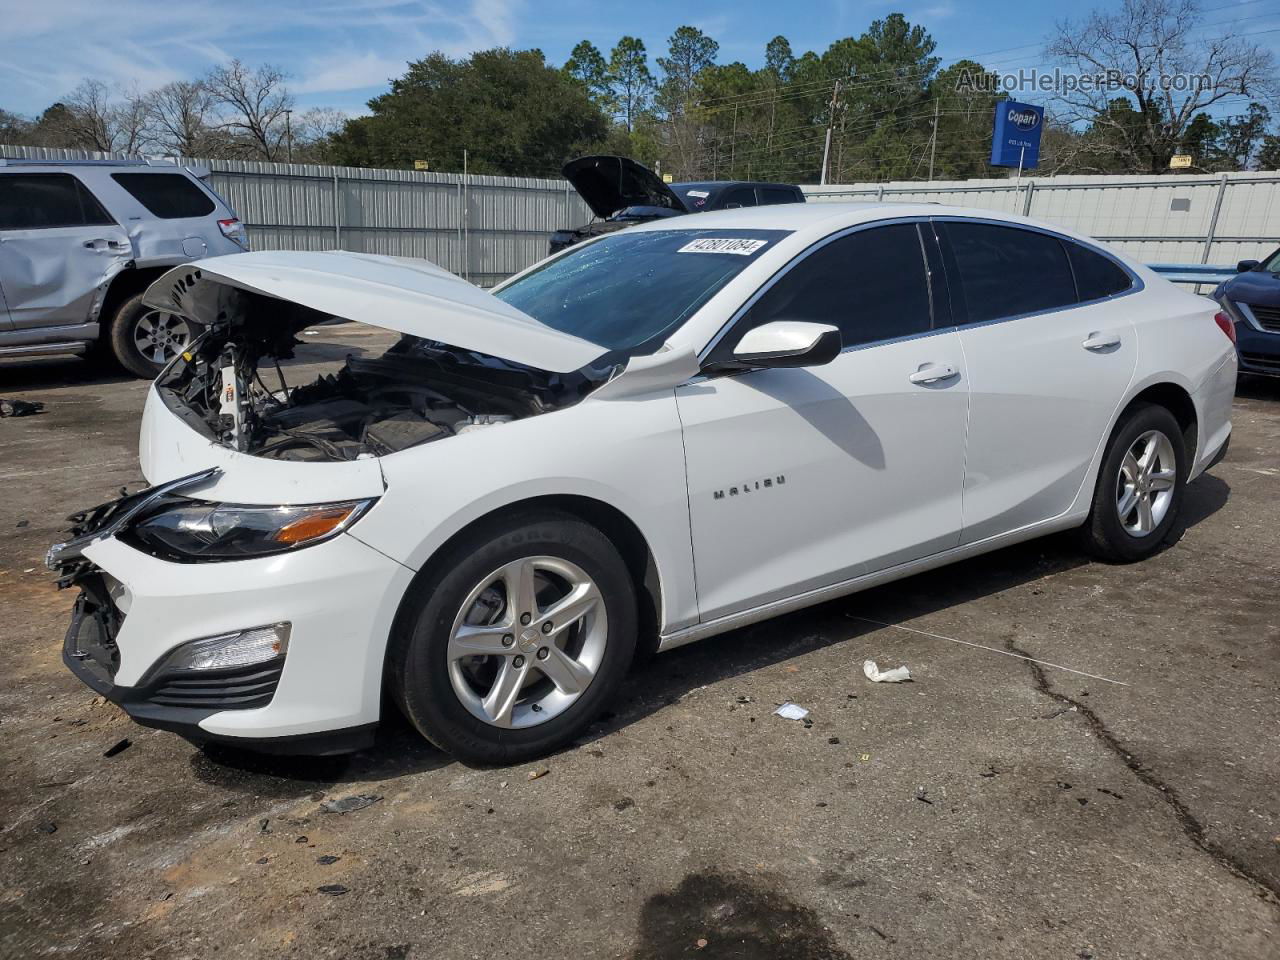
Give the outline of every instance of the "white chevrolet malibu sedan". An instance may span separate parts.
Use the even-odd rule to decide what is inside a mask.
[[[63,654],[71,670],[143,724],[266,750],[335,753],[365,746],[390,701],[438,747],[471,762],[519,762],[569,742],[609,703],[638,650],[668,648],[1030,538],[1074,527],[1099,558],[1132,562],[1154,553],[1175,523],[1185,486],[1226,452],[1236,369],[1230,323],[1210,301],[1177,289],[1125,257],[1060,228],[987,212],[923,205],[814,203],[727,211],[646,224],[575,246],[486,293],[427,262],[342,253],[254,252],[180,266],[152,286],[146,302],[205,327],[205,334],[168,367],[150,390],[141,430],[141,466],[151,488],[76,515],[69,540],[49,552],[62,584],[80,588]],[[402,334],[382,356],[354,358],[315,382],[286,384],[278,366],[302,328],[333,315]]]

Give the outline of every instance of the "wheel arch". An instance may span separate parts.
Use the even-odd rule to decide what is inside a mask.
[[[1099,472],[1105,453],[1125,414],[1137,404],[1149,403],[1168,408],[1181,427],[1188,460],[1191,465],[1197,461],[1200,419],[1189,386],[1176,374],[1169,373],[1150,377],[1131,385],[1127,398],[1118,405],[1105,432],[1100,438],[1091,463],[1072,504],[1065,513],[1083,519],[1087,513],[1094,494]]]
[[[161,266],[136,267],[120,271],[112,280],[103,299],[102,305],[99,311],[100,337],[106,339],[109,335],[109,329],[114,320],[116,311],[129,298],[146,290],[149,285],[174,266],[169,264]]]
[[[657,650],[662,619],[662,586],[656,556],[647,539],[635,522],[617,507],[602,500],[581,494],[545,494],[513,501],[494,508],[470,520],[441,543],[417,572],[399,602],[392,631],[394,636],[404,628],[403,618],[417,587],[436,575],[453,548],[486,528],[500,526],[530,515],[559,514],[586,522],[603,532],[619,551],[635,587],[640,621],[638,625],[637,656],[648,656]]]
[[[1197,458],[1199,435],[1199,415],[1190,392],[1183,386],[1170,380],[1161,380],[1145,386],[1132,397],[1119,412],[1112,426],[1112,435],[1121,418],[1138,403],[1147,403],[1157,405],[1169,410],[1178,422],[1182,431],[1184,446],[1189,464],[1194,464]]]

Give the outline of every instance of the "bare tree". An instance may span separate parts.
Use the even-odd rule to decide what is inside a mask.
[[[165,150],[184,157],[200,156],[210,145],[209,119],[213,106],[213,98],[202,80],[189,81],[174,81],[155,90],[146,99],[147,120],[153,140]]]
[[[106,85],[100,81],[86,78],[61,101],[66,109],[64,119],[69,137],[80,147],[90,150],[109,152],[114,151],[116,143],[115,112],[116,108]]]
[[[286,75],[279,69],[267,63],[252,69],[236,58],[230,64],[212,69],[203,81],[215,104],[225,111],[219,127],[232,134],[262,159],[275,160],[280,156],[285,135],[285,114],[294,107],[294,99],[285,86]]]
[[[109,115],[113,136],[114,150],[130,154],[140,153],[149,140],[147,98],[136,86],[125,92],[121,100],[112,106]]]
[[[1085,122],[1124,167],[1156,173],[1163,172],[1181,143],[1195,115],[1227,97],[1246,96],[1267,99],[1274,97],[1274,59],[1269,52],[1227,28],[1203,34],[1203,17],[1197,0],[1125,0],[1115,13],[1093,12],[1083,22],[1063,21],[1057,25],[1046,52],[1088,82],[1059,92],[1058,116],[1069,123]]]

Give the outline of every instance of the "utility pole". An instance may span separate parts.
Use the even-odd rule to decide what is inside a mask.
[[[734,175],[736,155],[736,131],[738,112],[738,106],[735,102],[731,140],[730,177]]]
[[[935,97],[935,109],[934,113],[930,152],[930,160],[928,180],[932,182],[934,178],[934,164],[936,152],[939,112],[939,101]]]
[[[834,83],[832,97],[829,108],[829,117],[826,131],[820,179],[820,184],[825,185],[828,179],[830,151],[836,111],[841,82],[837,79]]]
[[[284,111],[286,119],[286,128],[287,156],[288,162],[293,163],[293,145],[291,129],[291,108]]]

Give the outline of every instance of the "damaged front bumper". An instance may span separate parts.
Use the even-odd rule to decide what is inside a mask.
[[[80,588],[63,648],[63,661],[89,688],[118,705],[140,724],[173,731],[194,742],[221,741],[261,751],[318,754],[348,752],[368,745],[380,715],[383,658],[393,616],[413,573],[347,534],[291,554],[219,563],[173,563],[149,555],[115,538],[139,498],[161,489],[157,487],[76,516],[72,539],[50,551],[49,564],[60,572],[59,586]],[[174,665],[179,653],[197,645],[277,628],[284,637],[277,656],[224,666],[212,661],[192,670],[190,662]]]

